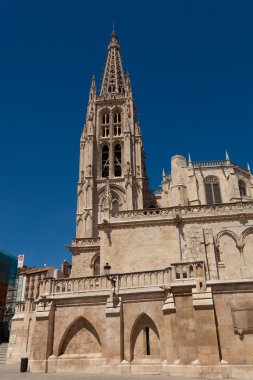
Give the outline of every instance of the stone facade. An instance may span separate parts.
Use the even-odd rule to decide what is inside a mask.
[[[116,34],[112,32],[100,95],[97,95],[94,77],[90,90],[86,121],[80,144],[80,165],[77,196],[76,236],[69,247],[73,255],[71,277],[63,279],[46,278],[41,282],[38,296],[29,310],[18,306],[13,321],[7,362],[13,362],[28,354],[30,371],[61,372],[156,373],[220,378],[237,377],[252,378],[253,364],[252,348],[253,342],[253,179],[249,167],[245,169],[232,162],[227,153],[224,161],[194,162],[179,155],[171,158],[171,174],[163,174],[162,191],[154,193],[149,190],[140,128],[136,118],[130,79],[123,70],[119,43]],[[113,275],[103,272],[109,262]]]

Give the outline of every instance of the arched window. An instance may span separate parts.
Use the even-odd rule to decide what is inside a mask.
[[[121,114],[118,112],[117,111],[114,115],[114,124],[120,124],[121,122]]]
[[[100,256],[97,256],[94,261],[93,266],[93,275],[95,276],[100,275]]]
[[[209,176],[205,178],[205,186],[206,200],[207,204],[216,204],[221,203],[221,197],[219,179],[215,176]]]
[[[105,113],[102,118],[102,124],[107,125],[105,124],[109,124],[109,114],[107,113]]]
[[[120,136],[121,134],[121,114],[120,112],[116,112],[116,114],[115,112],[113,117],[114,131],[114,136]]]
[[[109,115],[110,114],[107,113],[103,114],[102,119],[102,137],[108,137],[109,135]]]
[[[104,145],[102,149],[102,177],[108,177],[109,175],[109,149],[108,145]]]
[[[246,186],[245,182],[243,180],[239,180],[238,184],[239,186],[240,196],[245,196],[247,195]]]
[[[119,204],[118,200],[114,199],[112,203],[112,211],[114,212],[118,212],[119,210]]]
[[[122,170],[121,167],[121,146],[120,144],[116,144],[114,148],[114,173],[115,177],[120,177],[121,175]]]

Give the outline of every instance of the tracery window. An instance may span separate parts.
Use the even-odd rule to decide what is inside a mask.
[[[221,203],[221,197],[219,179],[215,176],[209,176],[205,178],[205,186],[206,200],[207,204],[216,204]]]
[[[109,114],[107,113],[105,113],[102,118],[102,124],[109,124]]]
[[[112,203],[112,211],[114,212],[118,212],[119,210],[119,204],[118,200],[114,199]]]
[[[121,134],[121,113],[117,112],[114,115],[113,119],[114,129],[114,136],[120,136]]]
[[[93,275],[95,276],[100,275],[100,256],[97,256],[94,261],[93,266]]]
[[[245,196],[247,195],[246,186],[245,182],[243,180],[239,180],[238,184],[239,186],[240,196]]]
[[[120,177],[122,172],[121,163],[121,146],[120,144],[116,144],[114,148],[114,173],[115,177]]]
[[[103,114],[102,119],[102,137],[108,137],[109,135],[109,119],[110,121],[109,115],[110,114],[107,113]]]
[[[102,149],[102,177],[108,177],[109,175],[109,149],[108,145],[104,145]]]

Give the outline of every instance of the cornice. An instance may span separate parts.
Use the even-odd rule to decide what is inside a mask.
[[[106,225],[106,227],[122,228],[123,227],[145,226],[171,224],[177,225],[181,223],[190,223],[231,220],[236,220],[243,221],[253,219],[253,202],[237,202],[235,203],[227,203],[216,205],[207,205],[181,206],[166,208],[135,210],[122,211],[115,213],[111,212],[110,219]],[[105,226],[103,223],[97,226],[102,230]]]

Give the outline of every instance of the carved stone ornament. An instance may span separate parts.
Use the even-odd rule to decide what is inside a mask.
[[[219,179],[215,176],[209,176],[205,178],[205,183],[208,184],[219,184]]]
[[[231,311],[234,328],[234,332],[239,335],[241,339],[243,339],[243,335],[246,334],[252,334],[253,332],[253,307],[251,308],[240,309],[232,308]]]

